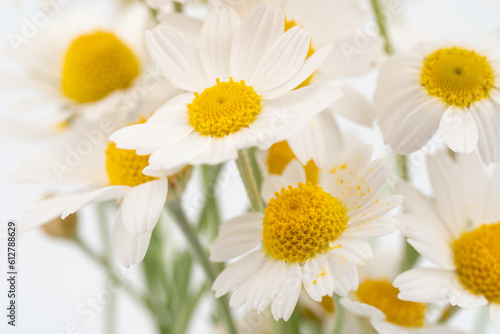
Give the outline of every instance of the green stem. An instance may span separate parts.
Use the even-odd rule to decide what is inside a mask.
[[[174,11],[178,13],[182,13],[183,11],[183,4],[179,2],[175,1],[173,3],[174,7]]]
[[[236,161],[241,177],[245,186],[246,191],[251,204],[252,210],[256,212],[263,212],[264,208],[262,200],[260,194],[258,181],[256,176],[257,172],[254,171],[255,165],[252,164],[251,155],[250,150],[239,150],[238,153],[238,158]]]
[[[387,23],[383,17],[383,9],[381,4],[379,0],[370,0],[373,11],[375,15],[379,30],[380,34],[384,39],[385,43],[385,52],[390,55],[394,53],[394,49],[388,34]]]
[[[461,310],[461,308],[457,306],[455,306],[449,305],[443,312],[439,320],[438,319],[438,323],[443,324],[448,322],[457,312],[457,311]]]
[[[201,165],[201,172],[204,189],[205,198],[205,202],[199,218],[198,225],[198,230],[208,231],[209,239],[211,242],[218,234],[218,229],[220,221],[220,217],[218,203],[215,191],[216,183],[224,165],[222,163],[218,165]]]
[[[400,176],[403,180],[408,181],[410,180],[407,158],[405,155],[396,155],[396,165],[397,171]]]
[[[109,262],[104,258],[95,253],[92,249],[79,238],[78,237],[73,240],[79,248],[90,258],[103,267],[110,278],[119,283],[130,296],[137,301],[143,304],[148,310],[152,311],[151,305],[147,299],[134,289],[126,282],[125,282],[115,275],[109,264]]]
[[[335,320],[333,334],[338,334],[342,333],[345,317],[345,311],[340,302],[339,303],[340,297],[336,294],[334,295],[335,305],[335,313],[334,311],[335,316]]]
[[[180,198],[170,202],[169,207],[170,211],[173,215],[177,224],[183,233],[199,261],[211,285],[213,284],[217,276],[216,272],[208,258],[207,253],[201,244],[196,232],[189,222],[185,214]],[[227,326],[229,333],[233,334],[237,333],[236,327],[233,321],[227,298],[223,296],[217,299]]]

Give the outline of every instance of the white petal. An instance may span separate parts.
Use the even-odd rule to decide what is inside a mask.
[[[211,251],[210,260],[214,262],[222,262],[242,255],[251,250],[262,241],[262,228],[264,213],[250,213],[229,220],[221,224],[220,227],[219,234],[210,247]]]
[[[148,248],[151,236],[149,232],[137,234],[132,234],[127,231],[123,223],[122,216],[122,211],[120,208],[114,223],[114,229],[113,233],[115,249],[119,260],[122,265],[127,268],[142,261],[144,258]]]
[[[267,260],[263,267],[252,279],[252,284],[248,291],[246,304],[248,310],[255,310],[260,313],[276,298],[280,289],[281,285],[286,278],[287,271],[286,268],[287,265],[285,261],[281,260],[275,260],[267,259]]]
[[[216,279],[212,287],[215,292],[215,297],[217,298],[227,293],[233,289],[248,281],[251,277],[255,275],[265,262],[264,258],[265,254],[261,249],[248,254],[232,264],[222,271]]]
[[[352,264],[357,265],[363,265],[367,259],[371,259],[373,255],[371,247],[366,241],[360,240],[351,239],[341,236],[334,240],[331,244],[332,251],[336,256],[344,259]]]
[[[405,272],[397,277],[394,282],[394,286],[400,289],[401,293],[397,296],[403,300],[407,300],[417,302],[429,302],[433,303],[442,302],[449,302],[453,305],[468,309],[479,307],[486,305],[488,301],[485,297],[471,294],[459,282],[455,272],[441,270],[434,268],[417,268]]]
[[[284,32],[284,19],[282,11],[278,8],[271,8],[262,4],[253,9],[244,19],[236,35],[232,46],[231,67],[233,76],[239,80],[249,80],[259,62],[262,57]]]
[[[397,221],[390,217],[381,217],[362,223],[352,223],[348,224],[347,228],[342,233],[346,238],[358,240],[366,240],[383,236],[390,234],[395,232],[395,226],[397,225]]]
[[[205,21],[202,32],[201,43],[201,61],[209,78],[215,83],[216,77],[222,81],[228,81],[231,75],[230,60],[232,43],[240,25],[240,21],[239,17],[235,11],[231,9],[222,9],[209,12]]]
[[[323,296],[332,296],[333,294],[334,283],[333,282],[332,273],[327,260],[323,255],[317,254],[316,256],[307,260],[302,269],[303,279],[303,284],[305,289],[311,298],[317,302],[321,302]]]
[[[491,303],[491,305],[489,307],[489,314],[490,320],[496,333],[500,333],[500,305],[495,303]]]
[[[337,113],[350,120],[366,126],[371,127],[375,116],[375,112],[373,107],[364,96],[347,84],[343,86],[342,91],[343,95],[339,99],[335,101],[329,109],[332,113]]]
[[[325,254],[329,264],[334,284],[334,292],[343,297],[346,297],[349,291],[357,289],[359,282],[358,272],[356,266],[350,263],[344,258],[340,255],[336,255],[335,251]]]
[[[386,317],[384,313],[378,309],[370,305],[356,301],[354,301],[349,298],[340,298],[340,304],[348,310],[361,317],[384,319]]]
[[[74,199],[74,201],[66,207],[61,216],[64,219],[69,215],[77,211],[81,208],[89,204],[103,202],[113,199],[120,199],[124,197],[131,188],[132,187],[120,185],[116,185],[114,186],[110,186],[98,189],[89,193],[81,195]]]
[[[201,43],[200,39],[203,25],[203,21],[178,13],[161,13],[156,16],[160,24],[164,25],[180,32],[182,35],[187,37],[194,45],[199,46]]]
[[[302,271],[300,265],[296,263],[288,263],[286,266],[286,274],[284,279],[277,294],[271,303],[271,310],[274,318],[277,322],[281,317],[286,321],[289,319],[297,303],[300,294],[302,283]]]
[[[370,322],[374,328],[378,333],[389,334],[417,334],[415,333],[421,334],[421,333],[418,329],[416,333],[413,328],[409,328],[400,326],[393,324],[381,319],[374,319]]]
[[[263,181],[261,192],[264,201],[268,202],[271,198],[275,197],[275,192],[280,192],[282,188],[286,189],[289,185],[296,186],[299,182],[306,183],[306,177],[304,169],[302,165],[296,160],[292,160],[286,167],[282,174],[283,175],[270,175],[266,177]]]
[[[470,112],[478,128],[478,150],[484,162],[488,165],[500,161],[500,109],[499,105],[491,100],[485,100],[474,103],[470,107]]]
[[[125,196],[121,205],[123,223],[128,232],[134,234],[141,234],[147,232],[152,232],[160,216],[166,201],[168,190],[168,181],[165,177],[161,179],[152,181],[141,184],[131,188],[129,192]]]
[[[67,206],[82,196],[79,194],[71,194],[47,199],[39,201],[30,207],[22,218],[18,222],[19,233],[22,234],[32,229],[42,225],[56,218],[60,217]]]
[[[195,46],[186,38],[171,28],[159,24],[155,29],[146,32],[146,36],[147,46],[152,59],[160,68],[163,74],[175,85],[183,89],[190,91],[202,92],[204,89],[212,86],[204,70],[200,60],[199,52]]]
[[[349,221],[353,223],[361,223],[376,219],[392,210],[400,205],[403,201],[403,196],[399,195],[392,195],[370,200],[362,208],[348,213],[349,217]]]
[[[462,153],[469,153],[473,151],[477,145],[478,141],[478,130],[474,119],[469,111],[457,108],[451,107],[444,113],[439,125],[439,132],[442,138],[451,150]]]

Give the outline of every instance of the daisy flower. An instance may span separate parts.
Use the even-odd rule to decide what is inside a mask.
[[[147,68],[150,61],[144,47],[144,32],[150,20],[147,8],[139,4],[132,4],[121,10],[117,10],[114,16],[108,17],[94,8],[77,6],[58,18],[54,18],[47,27],[39,32],[37,36],[25,44],[18,45],[19,52],[14,55],[21,61],[25,72],[21,76],[7,77],[10,87],[17,85],[24,90],[29,89],[33,94],[30,99],[26,99],[17,103],[17,107],[27,111],[36,112],[35,116],[40,113],[40,107],[51,106],[56,112],[47,117],[40,117],[37,126],[43,125],[51,134],[54,129],[66,129],[70,122],[78,118],[96,120],[109,113],[116,112],[123,112],[123,108],[131,109],[130,105],[137,103],[137,95],[155,83],[154,72]]]
[[[394,232],[395,220],[383,215],[401,203],[401,196],[377,196],[378,192],[385,182],[390,170],[382,159],[371,161],[371,146],[360,146],[346,152],[334,167],[326,171],[319,185],[308,184],[302,166],[297,162],[290,163],[281,176],[269,176],[263,183],[263,197],[268,203],[264,213],[251,213],[229,220],[221,225],[219,235],[211,246],[211,260],[218,262],[239,258],[219,275],[212,287],[218,297],[235,289],[229,304],[237,309],[246,304],[249,310],[254,309],[261,313],[270,303],[274,319],[289,319],[297,302],[302,286],[313,300],[320,302],[323,296],[332,296],[334,292],[344,297],[359,284],[357,267],[372,255],[367,239]]]
[[[93,185],[79,192],[62,195],[41,201],[32,206],[19,222],[20,232],[23,233],[32,228],[45,224],[58,217],[65,218],[86,205],[108,201],[113,199],[121,203],[114,221],[114,242],[118,258],[125,267],[141,262],[146,253],[152,232],[164,207],[169,190],[172,186],[181,187],[188,177],[190,169],[184,169],[169,178],[166,173],[158,177],[145,176],[141,171],[148,165],[148,156],[138,156],[135,151],[118,149],[114,143],[103,140],[101,144],[94,148],[91,155],[87,156],[83,163],[72,171],[68,171],[71,175],[70,180]],[[79,131],[70,132],[71,138],[67,136],[64,142],[68,147],[76,147],[88,138],[85,134],[95,130],[95,123],[84,122]],[[42,159],[39,174],[45,172]]]
[[[401,215],[398,219],[403,234],[408,237],[408,242],[423,256],[440,268],[419,268],[407,271],[396,278],[393,284],[401,290],[398,298],[418,302],[436,302],[445,301],[463,308],[469,309],[489,305],[490,318],[498,334],[500,331],[500,250],[498,241],[500,237],[500,209],[498,205],[500,194],[498,187],[500,180],[500,170],[496,169],[493,175],[489,176],[478,158],[474,155],[457,155],[458,163],[454,163],[448,155],[442,153],[428,158],[429,174],[435,196],[434,202],[407,183],[399,183],[395,190],[405,196],[405,206],[409,213]]]
[[[298,26],[284,32],[285,20],[281,9],[260,5],[251,11],[242,21],[233,9],[219,9],[211,11],[203,25],[201,47],[197,48],[189,39],[171,28],[161,24],[152,31],[147,31],[147,43],[151,56],[169,80],[175,85],[190,92],[179,96],[159,109],[146,123],[125,128],[115,133],[111,138],[119,148],[136,149],[141,154],[150,154],[150,165],[144,172],[153,176],[155,169],[170,170],[186,164],[215,163],[236,159],[238,150],[255,146],[267,147],[292,135],[302,129],[313,116],[328,106],[340,96],[341,84],[332,80],[293,90],[313,73],[331,52],[332,45],[328,44],[306,59],[309,50],[310,33]]]
[[[347,298],[341,298],[340,302],[346,309],[361,317],[369,318],[372,325],[379,334],[430,334],[434,333],[449,334],[462,334],[465,332],[431,324],[428,321],[430,311],[427,304],[402,300],[398,298],[399,290],[393,286],[393,280],[397,274],[395,269],[398,268],[398,256],[394,256],[394,252],[384,254],[382,252],[366,263],[359,271],[360,283],[356,292],[350,292]]]
[[[314,0],[310,1],[294,0],[253,0],[233,1],[217,0],[211,2],[214,7],[227,6],[235,8],[242,17],[246,16],[251,9],[261,3],[278,6],[284,11],[285,31],[299,25],[311,33],[308,56],[329,43],[333,42],[333,50],[317,70],[298,87],[346,76],[353,76],[365,73],[375,68],[384,58],[383,44],[379,36],[367,36],[363,31],[365,25],[369,18],[367,13],[358,3],[335,0]],[[339,115],[355,122],[371,127],[375,114],[370,103],[354,89],[348,85],[343,85],[343,95],[321,113],[314,117],[309,125],[301,131],[287,139],[289,145],[297,158],[305,165],[312,159],[323,169],[333,162],[326,160],[333,155],[327,150],[338,142],[337,150],[341,151],[342,144],[340,130],[335,119],[332,114]],[[357,44],[361,37],[363,44]],[[325,143],[330,143],[329,148],[325,147]]]
[[[394,57],[381,66],[377,89],[374,98],[374,103],[378,116],[378,121],[386,142],[397,154],[409,154],[421,148],[438,132],[448,147],[455,152],[471,152],[477,147],[484,162],[489,164],[500,160],[500,94],[498,80],[500,76],[500,53],[498,47],[500,36],[500,29],[497,29],[480,44],[476,48],[455,43],[446,43],[440,44],[432,43],[422,44],[409,51]]]

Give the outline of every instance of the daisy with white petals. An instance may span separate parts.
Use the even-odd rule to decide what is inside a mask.
[[[381,252],[375,255],[374,259],[370,260],[360,270],[360,284],[356,292],[350,292],[348,298],[343,298],[339,301],[344,307],[358,316],[368,318],[376,331],[380,334],[464,334],[463,331],[432,324],[429,321],[429,309],[427,305],[423,303],[404,301],[398,298],[399,290],[393,286],[393,280],[397,273],[396,271],[400,259],[393,252],[385,254]]]
[[[473,154],[457,156],[458,163],[454,163],[448,155],[443,153],[429,157],[428,168],[435,196],[434,202],[408,184],[400,183],[395,190],[405,196],[405,206],[409,213],[399,216],[402,233],[408,237],[408,242],[423,256],[440,268],[419,268],[408,271],[397,277],[393,284],[401,290],[399,297],[404,300],[419,302],[448,302],[453,305],[468,309],[489,305],[490,318],[497,333],[500,333],[500,239],[500,191],[497,186],[500,182],[500,170],[497,168],[492,175],[488,175],[479,158]]]
[[[268,203],[264,213],[252,213],[229,220],[221,225],[219,235],[211,247],[211,260],[219,262],[242,257],[225,269],[216,280],[212,288],[216,291],[216,296],[224,295],[234,289],[230,302],[231,307],[239,308],[246,304],[248,309],[254,309],[261,313],[270,303],[272,313],[275,319],[283,318],[288,321],[297,302],[302,286],[314,301],[321,301],[323,296],[332,296],[334,292],[345,297],[349,291],[357,288],[358,282],[357,266],[373,255],[367,239],[394,232],[394,219],[383,215],[401,203],[401,196],[377,196],[391,169],[381,160],[371,161],[371,146],[359,146],[344,155],[332,169],[326,171],[319,185],[307,184],[303,167],[296,161],[289,164],[282,175],[268,177],[263,184],[263,197]]]
[[[489,164],[500,160],[500,93],[498,80],[500,76],[500,27],[476,47],[465,46],[461,44],[439,44],[433,43],[423,44],[410,51],[396,56],[385,63],[381,68],[374,100],[380,127],[383,133],[385,142],[398,154],[409,154],[423,147],[434,135],[438,130],[441,137],[450,149],[456,152],[470,153],[477,147],[484,162]]]
[[[163,106],[145,123],[120,130],[110,138],[121,148],[136,149],[141,154],[150,154],[150,166],[144,172],[154,176],[157,169],[170,170],[189,163],[215,163],[235,159],[238,150],[254,146],[267,147],[300,131],[313,116],[328,106],[340,96],[341,84],[332,80],[293,90],[315,71],[331,52],[332,45],[328,44],[307,58],[311,34],[298,26],[284,32],[285,21],[281,10],[263,5],[257,7],[241,21],[234,10],[220,9],[210,12],[203,26],[200,50],[186,37],[162,24],[147,33],[147,43],[152,58],[171,82],[190,92],[179,96]]]

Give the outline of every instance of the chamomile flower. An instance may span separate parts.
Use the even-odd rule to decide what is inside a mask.
[[[33,114],[39,121],[36,126],[46,128],[48,134],[60,129],[66,129],[70,122],[79,118],[90,120],[96,120],[111,112],[123,112],[123,107],[137,102],[137,96],[154,83],[156,74],[148,68],[150,61],[144,46],[144,32],[150,20],[147,8],[139,4],[131,4],[109,17],[94,8],[78,6],[52,20],[48,26],[42,30],[28,43],[19,43],[14,46],[19,50],[14,56],[20,60],[25,71],[22,76],[7,77],[11,86],[18,85],[23,90],[29,89],[33,94],[30,99],[26,99],[17,103],[17,107]],[[56,112],[46,117],[36,117],[43,106],[51,107]],[[136,91],[137,85],[141,87],[140,92]]]
[[[435,196],[434,202],[407,183],[398,184],[395,190],[405,196],[405,206],[409,213],[401,215],[398,220],[401,224],[402,233],[408,237],[408,242],[423,256],[440,268],[419,268],[408,271],[398,276],[393,284],[401,290],[398,298],[418,302],[438,302],[445,301],[463,308],[469,309],[489,305],[490,319],[498,334],[500,331],[500,250],[498,241],[500,237],[500,208],[497,204],[500,200],[500,193],[497,185],[500,180],[500,173],[498,169],[490,177],[475,154],[457,155],[458,163],[454,163],[445,153],[429,157],[428,163],[429,173]]]
[[[307,183],[303,167],[296,161],[289,164],[282,175],[268,177],[263,184],[263,199],[269,203],[263,213],[251,213],[229,220],[221,225],[219,235],[211,247],[211,260],[218,262],[239,258],[219,275],[212,287],[218,297],[235,289],[229,304],[237,309],[246,304],[248,309],[254,309],[261,313],[270,303],[272,313],[275,319],[283,318],[287,320],[294,310],[302,286],[313,300],[320,302],[323,296],[332,296],[334,292],[343,296],[358,286],[357,267],[372,255],[368,239],[394,232],[394,219],[383,215],[401,203],[401,196],[377,196],[391,169],[381,160],[371,161],[371,146],[360,146],[346,152],[334,167],[326,171],[319,185]]]
[[[434,325],[429,322],[430,312],[428,305],[423,303],[405,301],[398,298],[399,291],[392,283],[397,273],[395,268],[398,268],[398,257],[394,256],[394,252],[383,254],[386,252],[380,252],[371,260],[366,263],[359,271],[360,283],[356,292],[350,292],[348,298],[343,298],[339,301],[345,308],[359,316],[368,318],[370,322],[377,332],[381,334],[430,334],[434,333],[451,334],[462,334],[465,332],[442,326]]]
[[[114,243],[119,260],[126,268],[143,260],[146,253],[152,232],[164,207],[170,186],[174,185],[179,187],[185,182],[184,178],[189,176],[189,169],[184,169],[175,175],[169,175],[165,174],[158,177],[150,177],[141,173],[148,163],[148,156],[138,156],[135,151],[118,149],[114,143],[108,141],[102,132],[99,141],[96,135],[97,124],[82,121],[78,131],[73,131],[67,134],[64,143],[67,147],[74,147],[74,152],[79,153],[78,145],[85,142],[92,146],[89,140],[89,134],[93,135],[95,147],[90,146],[89,154],[82,158],[81,163],[70,167],[63,164],[75,159],[76,155],[64,156],[61,151],[56,151],[62,160],[58,161],[59,169],[53,170],[54,165],[43,166],[47,161],[42,159],[38,165],[39,172],[38,179],[45,173],[60,172],[65,179],[87,185],[85,190],[55,197],[41,201],[32,206],[19,223],[21,233],[46,223],[57,217],[65,218],[86,205],[108,201],[113,199],[121,203],[114,221]],[[111,122],[108,126],[119,124]]]
[[[384,55],[381,39],[377,36],[368,36],[363,29],[369,17],[358,3],[334,0],[314,0],[310,1],[296,0],[248,0],[236,1],[216,0],[211,2],[214,7],[227,6],[235,8],[242,17],[246,16],[250,10],[260,3],[264,3],[280,7],[284,11],[285,30],[298,26],[305,27],[311,34],[308,56],[329,43],[333,42],[333,50],[319,68],[298,87],[302,87],[314,83],[346,76],[353,76],[361,74],[375,68],[384,59]],[[295,156],[305,165],[311,158],[321,167],[327,167],[331,161],[326,161],[326,157],[333,156],[327,149],[324,143],[340,143],[341,134],[333,114],[338,115],[367,126],[371,126],[375,115],[373,108],[369,102],[352,87],[344,84],[342,96],[322,112],[312,119],[311,123],[301,131],[286,139]]]
[[[293,90],[311,75],[326,58],[333,47],[329,43],[306,59],[309,51],[310,33],[297,26],[285,32],[285,20],[280,9],[261,5],[252,10],[242,21],[233,9],[220,9],[210,12],[203,26],[200,50],[186,37],[163,24],[146,34],[150,55],[171,82],[190,92],[179,96],[159,109],[146,123],[125,128],[114,134],[111,138],[120,148],[135,149],[141,154],[150,154],[150,165],[144,172],[153,176],[155,169],[170,170],[188,163],[216,163],[236,158],[238,150],[254,146],[267,147],[292,135],[302,129],[313,116],[328,106],[340,96],[341,84],[332,80]]]
[[[498,80],[500,73],[500,53],[497,48],[500,37],[500,29],[497,29],[480,44],[476,47],[465,46],[461,44],[445,43],[440,44],[432,43],[422,44],[412,50],[396,56],[385,63],[381,68],[374,100],[380,127],[383,133],[385,142],[398,154],[409,154],[423,147],[434,135],[437,131],[450,149],[456,152],[471,152],[477,147],[484,162],[489,164],[500,160],[500,94]]]

